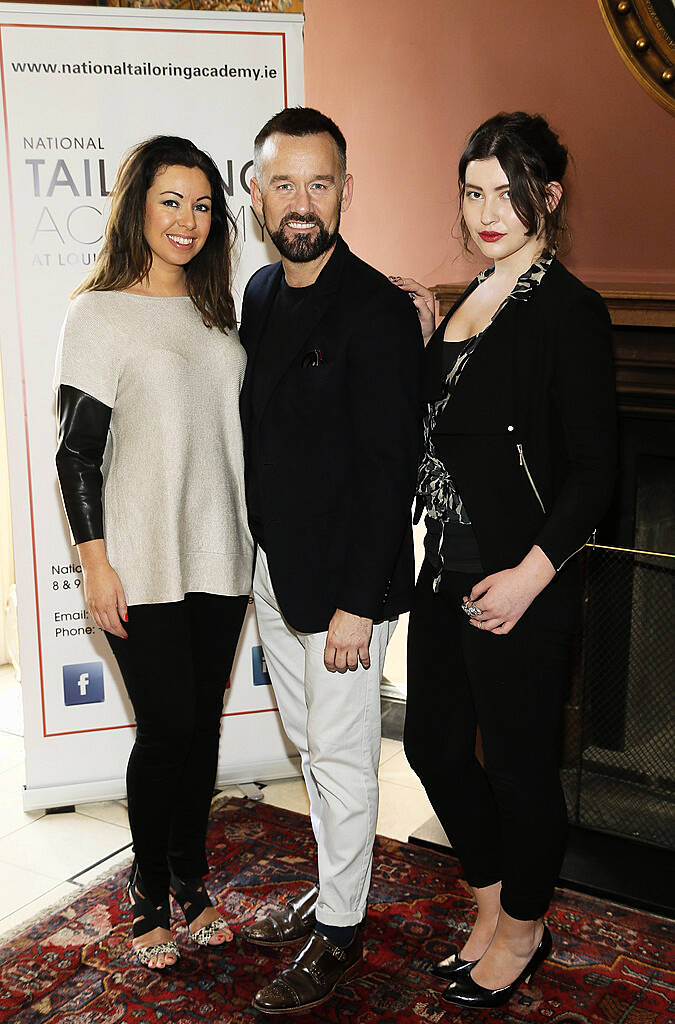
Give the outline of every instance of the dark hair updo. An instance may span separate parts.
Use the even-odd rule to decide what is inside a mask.
[[[461,211],[464,198],[467,165],[472,161],[497,158],[509,181],[511,204],[530,235],[543,230],[547,250],[557,246],[566,227],[566,205],[564,193],[553,211],[548,209],[547,184],[553,181],[562,182],[568,162],[568,151],[542,116],[519,112],[499,113],[481,124],[472,134],[460,159],[458,169],[461,230],[465,248],[469,247],[470,235]]]

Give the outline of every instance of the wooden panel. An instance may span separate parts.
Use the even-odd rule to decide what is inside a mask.
[[[671,328],[675,327],[675,290],[670,286],[637,287],[630,289],[620,288],[615,285],[593,283],[589,285],[602,295],[608,307],[613,324],[619,326],[667,327]]]
[[[621,411],[654,417],[675,417],[675,334],[672,330],[654,329],[640,330],[616,328],[613,333],[613,343],[616,371],[618,405]]]
[[[593,283],[593,287],[601,294],[607,304],[613,324],[613,343],[617,381],[617,399],[621,412],[653,417],[675,417],[675,293],[670,286],[639,287],[631,288]],[[434,289],[441,315],[445,314],[465,289],[465,284],[437,285]]]
[[[635,286],[606,283],[588,282],[590,286],[599,292],[607,304],[613,324],[619,326],[664,327],[675,328],[675,290],[671,285]],[[440,314],[444,315],[466,288],[466,284],[441,284],[431,287],[439,303]]]

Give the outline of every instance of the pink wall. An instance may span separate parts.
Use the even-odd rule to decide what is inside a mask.
[[[356,183],[355,199],[342,228],[348,243],[364,258],[386,272],[415,276],[427,283],[467,280],[476,270],[460,256],[458,243],[449,237],[456,213],[456,164],[467,135],[481,121],[500,110],[519,109],[545,114],[569,147],[576,165],[567,173],[574,246],[564,262],[588,282],[675,282],[675,225],[672,183],[675,164],[674,119],[644,92],[625,67],[605,27],[596,0],[576,0],[561,4],[534,0],[466,2],[462,0],[305,0],[306,102],[332,115],[348,137],[348,162]]]

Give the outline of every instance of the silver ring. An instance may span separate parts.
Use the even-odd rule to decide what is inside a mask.
[[[470,617],[480,617],[482,614],[482,610],[476,606],[474,602],[468,602],[464,604],[463,603],[462,607],[466,614]]]

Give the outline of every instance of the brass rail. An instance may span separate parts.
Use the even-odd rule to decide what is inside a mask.
[[[675,559],[675,554],[662,552],[656,552],[605,545],[591,543],[587,543],[584,547],[593,549],[613,551],[640,555],[644,555],[662,558],[670,558]]]

